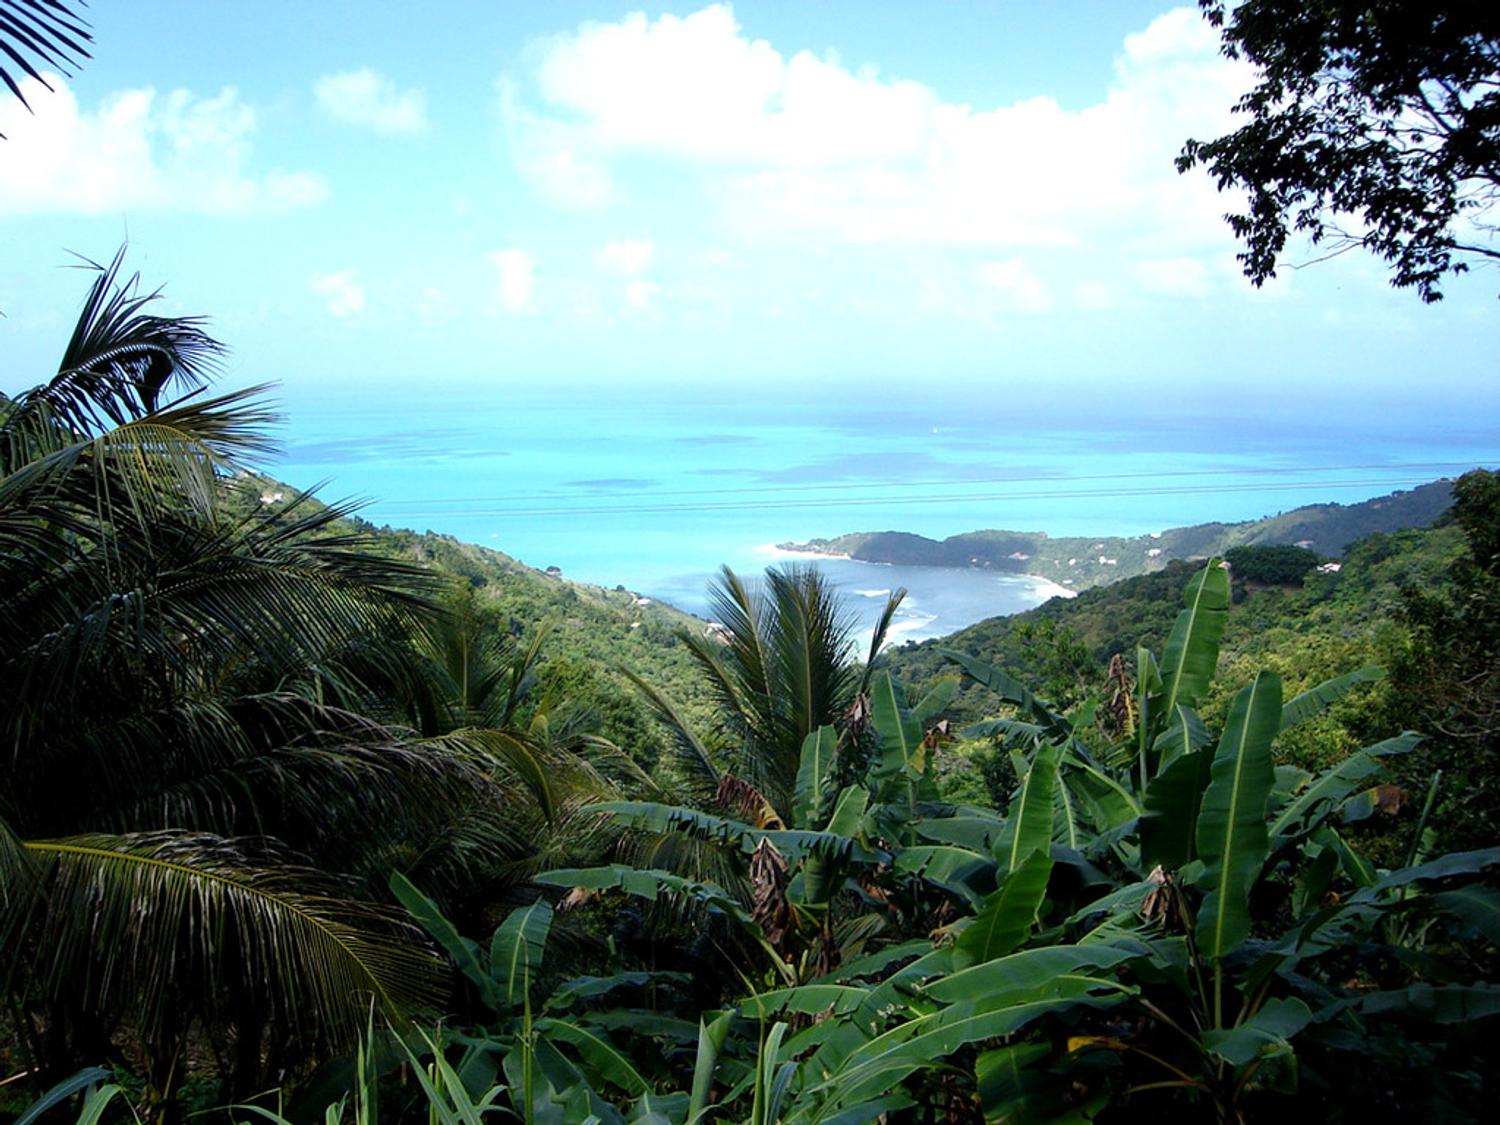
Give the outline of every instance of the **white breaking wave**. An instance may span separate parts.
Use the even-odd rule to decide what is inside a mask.
[[[753,549],[755,554],[767,557],[785,559],[802,559],[825,560],[838,559],[849,560],[850,556],[843,554],[831,554],[823,552],[790,550],[773,543],[756,545]]]

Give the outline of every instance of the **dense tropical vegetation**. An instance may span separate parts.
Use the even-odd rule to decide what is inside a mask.
[[[1338,574],[1301,574],[1240,597],[1221,563],[1169,569],[891,658],[852,650],[852,624],[816,569],[772,570],[757,584],[725,570],[716,589],[716,628],[644,611],[629,594],[531,585],[508,565],[440,539],[383,534],[305,496],[282,500],[249,470],[270,439],[259,391],[207,395],[219,348],[196,319],[162,318],[117,261],[99,268],[56,376],[4,405],[0,431],[0,562],[7,767],[0,781],[0,1053],[12,1106],[42,1120],[146,1117],[166,1123],[203,1109],[236,1120],[789,1122],[1215,1119],[1477,1116],[1491,1091],[1500,946],[1495,840],[1496,482],[1484,472],[1461,479],[1448,526],[1358,543]]]

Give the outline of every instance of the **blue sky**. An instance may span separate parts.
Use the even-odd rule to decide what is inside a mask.
[[[166,289],[172,311],[207,313],[233,352],[232,381],[281,380],[290,399],[351,397],[371,388],[618,389],[661,383],[709,394],[726,387],[901,396],[997,392],[1099,405],[1102,397],[1176,399],[1223,410],[1264,394],[1361,410],[1451,413],[1475,428],[1496,428],[1500,273],[1456,280],[1436,308],[1389,288],[1381,264],[1355,255],[1283,276],[1259,292],[1240,279],[1220,197],[1203,175],[1177,176],[1171,163],[1184,138],[1221,132],[1247,75],[1217,55],[1217,39],[1192,8],[1109,0],[1057,3],[672,5],[280,2],[237,4],[101,0],[91,7],[96,57],[54,94],[31,90],[34,117],[6,99],[0,113],[0,337],[9,391],[44,378],[63,342],[83,286],[66,251],[106,258],[128,233],[132,265]]]

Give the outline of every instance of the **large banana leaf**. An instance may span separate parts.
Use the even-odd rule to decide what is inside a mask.
[[[912,713],[919,725],[924,725],[934,719],[948,707],[959,685],[959,680],[955,677],[947,677],[938,681],[912,709]]]
[[[638,989],[658,985],[680,988],[691,981],[690,974],[664,970],[639,970],[619,972],[606,977],[585,975],[569,979],[554,989],[546,999],[545,1007],[552,1012],[565,1009],[580,1001],[594,999],[622,989]]]
[[[954,965],[960,969],[995,959],[1011,952],[1026,939],[1044,900],[1053,862],[1047,849],[1033,852],[1010,872],[999,889],[987,898],[981,910],[959,936],[955,946]]]
[[[922,725],[906,705],[889,673],[883,672],[875,677],[871,692],[872,722],[880,737],[880,758],[875,772],[878,777],[912,776],[919,772],[922,759]]]
[[[801,829],[813,829],[817,827],[820,813],[827,798],[832,764],[836,755],[838,739],[836,729],[826,724],[806,737],[802,745],[800,765],[797,773],[792,811],[792,826]]]
[[[746,910],[731,896],[715,884],[696,881],[661,870],[642,869],[616,864],[587,868],[558,869],[534,876],[534,882],[561,887],[595,889],[618,889],[629,895],[652,902],[665,895],[672,895],[697,904],[710,912],[726,915],[738,925],[743,933],[766,953],[776,971],[791,984],[792,970],[766,939],[761,929]]]
[[[1313,1013],[1306,1003],[1296,998],[1277,998],[1269,1001],[1249,1018],[1232,1028],[1206,1030],[1201,1038],[1205,1047],[1237,1068],[1245,1067],[1258,1058],[1291,1051],[1289,1040],[1314,1019]]]
[[[1352,672],[1326,681],[1301,693],[1285,703],[1282,710],[1281,729],[1285,730],[1318,715],[1358,685],[1385,679],[1385,669],[1375,665],[1366,665]]]
[[[911,874],[966,900],[972,909],[979,909],[981,897],[972,884],[988,877],[995,867],[995,862],[990,855],[951,845],[918,845],[902,849],[894,858],[893,868]]]
[[[735,1013],[731,1012],[714,1013],[710,1011],[701,1018],[687,1121],[695,1125],[707,1114],[718,1057],[727,1038]]]
[[[1204,749],[1179,756],[1152,778],[1145,793],[1143,812],[1138,823],[1140,836],[1142,866],[1147,872],[1158,866],[1172,871],[1192,860],[1201,803],[1209,782],[1214,755]]]
[[[534,1028],[537,1033],[551,1040],[566,1043],[578,1051],[586,1068],[634,1098],[649,1092],[650,1084],[637,1070],[629,1058],[606,1035],[600,1034],[575,1021],[545,1017],[536,1021]]]
[[[741,1003],[739,1007],[740,1014],[757,1019],[763,1019],[789,1012],[813,1015],[822,1013],[842,1014],[855,1010],[868,998],[869,988],[826,983],[814,983],[795,987],[756,994]]]
[[[1390,891],[1415,883],[1477,873],[1500,864],[1500,847],[1488,848],[1448,854],[1430,862],[1393,871],[1379,877],[1372,885],[1357,892],[1350,901],[1357,903],[1375,901]]]
[[[1044,995],[1053,982],[1087,969],[1108,969],[1138,955],[1130,950],[1104,944],[1087,945],[1046,945],[1017,952],[956,971],[927,984],[921,989],[924,994],[944,1003],[955,1003],[979,996],[1019,999],[1034,995]]]
[[[652,901],[665,894],[674,894],[698,903],[713,912],[722,913],[744,924],[754,926],[748,914],[735,899],[713,883],[695,881],[666,871],[634,868],[624,865],[615,864],[586,868],[563,868],[540,873],[533,878],[536,883],[564,888],[605,889],[618,889],[632,896]]]
[[[1046,731],[1041,725],[1013,719],[989,719],[967,726],[961,732],[962,737],[969,740],[980,740],[998,737],[1012,743],[1029,745],[1041,742],[1046,736]]]
[[[396,898],[448,955],[463,975],[476,987],[483,1003],[492,1010],[501,1011],[502,1005],[490,968],[476,942],[462,935],[434,901],[423,893],[401,873],[393,872],[389,879],[390,889]]]
[[[876,952],[843,964],[819,980],[823,982],[843,982],[857,979],[878,977],[895,962],[919,957],[932,951],[932,943],[926,939],[912,939],[912,940],[887,947]]]
[[[513,1010],[522,1004],[543,963],[545,945],[553,917],[552,906],[545,900],[539,899],[527,907],[513,909],[493,934],[489,954],[490,975],[494,981],[496,997]]]
[[[1185,607],[1178,617],[1166,644],[1160,669],[1163,686],[1162,713],[1170,716],[1178,704],[1196,707],[1209,687],[1216,669],[1221,639],[1227,622],[1230,591],[1228,572],[1214,559],[1188,583],[1184,593]]]
[[[844,858],[850,857],[870,862],[880,860],[885,853],[867,849],[855,836],[853,831],[836,831],[834,824],[842,798],[827,831],[795,829],[761,829],[737,820],[716,816],[686,807],[639,801],[610,801],[589,805],[584,811],[610,814],[620,823],[653,833],[678,833],[750,854],[763,839],[771,841],[788,861],[794,862],[810,855]]]
[[[1044,1091],[1061,1081],[1035,1065],[1051,1054],[1051,1044],[1023,1042],[985,1051],[975,1059],[975,1086],[985,1121],[1024,1122],[1055,1120],[1057,1105],[1039,1106]]]
[[[803,867],[804,901],[811,905],[825,904],[838,886],[846,869],[842,860],[853,857],[882,856],[887,854],[866,846],[864,828],[870,793],[863,786],[850,785],[840,793],[824,835],[830,842],[828,847],[811,851],[805,857]]]
[[[1476,932],[1496,947],[1500,947],[1500,893],[1481,886],[1469,886],[1430,895],[1427,901],[1434,907],[1456,918],[1467,927]]]
[[[977,852],[992,853],[995,841],[1004,825],[1004,819],[992,810],[966,807],[958,807],[954,816],[920,819],[913,826],[921,837],[941,843],[946,843]]]
[[[1212,741],[1212,737],[1203,721],[1193,709],[1179,703],[1174,709],[1167,726],[1155,739],[1152,747],[1157,755],[1157,770],[1164,770],[1175,760],[1182,755],[1194,752],[1206,746]]]
[[[1385,767],[1381,759],[1407,753],[1422,740],[1422,736],[1411,732],[1406,733],[1359,750],[1322,774],[1298,792],[1275,817],[1270,829],[1273,838],[1299,836],[1315,829],[1323,816],[1357,789],[1360,783]]]
[[[1073,791],[1074,797],[1082,800],[1091,809],[1097,830],[1102,833],[1118,829],[1141,814],[1142,809],[1136,797],[1103,769],[1079,752],[1079,747],[1075,744],[1066,751],[1060,761],[1061,776]]]
[[[937,654],[958,664],[974,679],[1020,710],[1022,714],[1042,728],[1048,737],[1060,741],[1069,741],[1073,734],[1071,726],[1065,719],[1053,711],[1018,679],[986,662],[952,650],[939,649]]]
[[[1263,672],[1234,698],[1212,765],[1210,783],[1203,797],[1196,829],[1196,850],[1205,867],[1199,883],[1206,893],[1197,917],[1197,942],[1203,956],[1217,963],[1249,935],[1249,894],[1268,852],[1266,805],[1274,780],[1270,747],[1280,727],[1281,682],[1278,676]]]
[[[1161,726],[1152,713],[1152,701],[1160,698],[1163,686],[1160,669],[1153,653],[1144,646],[1138,645],[1136,651],[1136,685],[1135,689],[1137,757],[1144,761],[1149,744],[1150,731]]]
[[[1005,824],[995,843],[995,854],[1003,874],[1013,871],[1033,852],[1048,853],[1053,838],[1054,790],[1062,748],[1051,743],[1038,748],[1017,792],[1013,798]]]
[[[913,1073],[973,1043],[1014,1034],[1045,1015],[1079,1005],[1100,1006],[1117,1003],[1129,994],[1106,980],[1095,982],[1106,994],[1096,995],[1086,991],[1075,995],[1021,1001],[978,1011],[978,1005],[970,1002],[955,1003],[931,1015],[921,1016],[878,1036],[853,1052],[843,1067],[809,1089],[810,1094],[823,1095],[831,1105],[857,1103],[890,1088]]]

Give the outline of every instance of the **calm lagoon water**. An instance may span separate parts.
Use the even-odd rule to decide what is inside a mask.
[[[440,532],[503,551],[535,567],[558,566],[571,579],[632,589],[704,614],[706,582],[722,563],[753,575],[780,558],[771,545],[856,531],[896,529],[939,537],[980,528],[1043,530],[1057,535],[1134,534],[1197,522],[1253,518],[1316,501],[1356,501],[1500,459],[1500,435],[1492,424],[1416,424],[1408,417],[1293,425],[1274,419],[1192,417],[1119,419],[1085,426],[1063,409],[963,406],[876,409],[835,401],[787,406],[765,399],[697,401],[678,394],[557,393],[547,396],[434,393],[417,402],[385,397],[282,397],[289,420],[273,473],[302,488],[321,483],[324,498],[366,497],[365,517],[377,523]],[[896,630],[904,640],[941,635],[983,618],[1031,607],[1058,591],[1036,580],[958,570],[890,567],[832,559],[821,564],[867,618],[878,612],[889,589],[904,585],[910,593]]]

